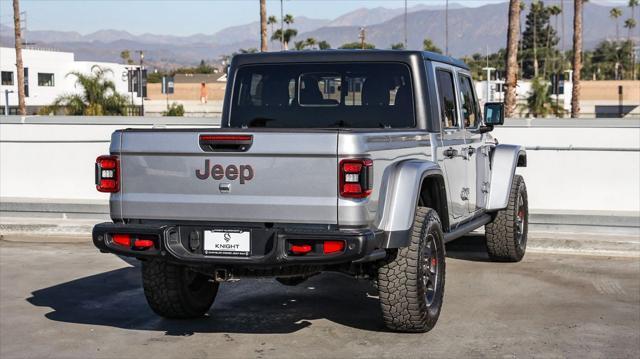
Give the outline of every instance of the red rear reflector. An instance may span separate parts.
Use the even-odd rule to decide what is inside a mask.
[[[146,239],[136,239],[134,242],[134,247],[141,248],[150,248],[154,246],[154,242],[152,240]]]
[[[308,253],[312,251],[312,246],[308,244],[292,244],[290,251],[294,254],[304,254]]]
[[[131,239],[129,234],[113,234],[112,239],[113,243],[117,244],[118,245],[126,247],[130,247]]]
[[[326,254],[341,252],[344,250],[345,246],[345,242],[343,241],[324,241],[323,246],[323,253]]]
[[[200,141],[252,141],[252,135],[200,135]]]

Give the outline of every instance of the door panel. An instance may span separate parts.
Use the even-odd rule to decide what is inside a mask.
[[[465,135],[459,120],[460,116],[456,96],[457,88],[452,67],[437,65],[435,73],[438,95],[438,100],[442,131],[441,134],[442,146],[438,148],[438,158],[446,176],[451,224],[459,222],[468,216],[468,192],[466,184],[467,179],[467,169],[465,147]]]
[[[481,118],[481,113],[475,92],[471,76],[467,73],[460,71],[458,74],[458,82],[461,118],[464,128],[466,144],[464,150],[467,155],[467,181],[466,185],[469,193],[468,208],[469,215],[473,215],[476,211],[485,206],[488,189],[488,165],[489,161],[488,154],[488,149],[484,145],[485,136],[477,131],[482,121]]]

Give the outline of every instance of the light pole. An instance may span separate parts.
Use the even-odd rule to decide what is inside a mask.
[[[12,90],[5,89],[5,107],[4,112],[5,116],[9,116],[9,94],[15,92]]]
[[[407,36],[407,0],[405,0],[404,5],[404,48],[405,50],[408,49]]]
[[[485,70],[487,72],[487,76],[486,81],[487,79],[486,92],[486,101],[484,102],[490,102],[493,100],[489,98],[490,96],[490,81],[491,71],[495,71],[496,69],[497,68],[489,67],[484,67],[483,70]]]
[[[448,48],[448,0],[446,0],[445,7],[445,55],[447,56],[449,55]]]
[[[144,54],[142,50],[139,51],[140,57],[140,66],[138,80],[138,84],[140,93],[141,101],[141,114],[143,117],[145,113],[144,106],[144,97],[143,76],[143,71],[144,67],[143,62],[144,58]]]
[[[281,51],[284,50],[284,17],[283,4],[283,0],[280,0],[281,19],[281,25],[280,29],[281,33],[280,32],[281,38]]]

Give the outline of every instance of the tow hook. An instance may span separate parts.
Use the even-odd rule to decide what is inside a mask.
[[[214,272],[214,278],[215,282],[223,282],[230,281],[232,280],[232,276],[230,272],[225,269],[216,269]]]

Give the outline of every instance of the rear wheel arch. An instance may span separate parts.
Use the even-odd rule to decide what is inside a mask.
[[[447,232],[449,228],[449,222],[447,198],[445,181],[443,176],[439,174],[431,174],[422,179],[419,196],[416,206],[422,206],[431,208],[437,212],[441,222],[443,231]]]

